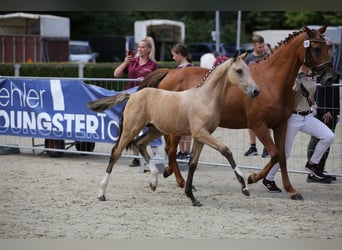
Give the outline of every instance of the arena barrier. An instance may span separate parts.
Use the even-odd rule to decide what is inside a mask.
[[[85,141],[66,138],[59,138],[63,143],[62,148],[58,148],[58,145],[48,145],[45,137],[5,135],[0,133],[0,152],[6,153],[6,149],[16,149],[12,152],[17,152],[18,148],[22,152],[31,152],[35,154],[41,154],[46,153],[53,157],[56,156],[61,156],[66,153],[95,155],[102,156],[109,156],[114,143],[106,140],[85,140]],[[269,158],[262,158],[261,155],[263,147],[257,140],[258,156],[246,157],[242,154],[249,148],[249,137],[246,129],[228,129],[218,128],[213,134],[226,144],[231,150],[237,163],[241,168],[252,169],[261,169],[268,162]],[[0,77],[0,83],[3,79],[16,80],[25,80],[29,81],[40,80],[52,81],[50,80],[63,81],[81,81],[87,85],[99,86],[110,91],[112,90],[119,91],[125,90],[126,83],[132,81],[138,81],[135,79],[88,78],[53,78],[31,77],[27,78],[23,77]],[[288,160],[288,171],[291,173],[308,173],[303,169],[307,160],[307,146],[311,136],[299,132],[296,137],[292,151],[291,156]],[[330,149],[330,153],[326,165],[326,171],[330,174],[337,176],[342,176],[342,167],[341,163],[342,155],[342,132],[341,123],[339,123],[335,131],[336,137]],[[228,165],[224,157],[214,150],[205,145],[202,153],[199,164],[211,166],[226,166]],[[160,156],[156,157],[156,161],[167,163],[167,158],[164,152],[164,144],[159,150]],[[0,103],[4,104],[4,98],[1,98],[6,95],[0,84]],[[122,157],[130,158],[134,157],[130,151],[124,151]],[[77,95],[69,98],[74,98],[78,107],[80,102],[81,96]],[[0,114],[0,130],[4,125],[4,121]],[[186,160],[179,160],[180,163],[186,163]],[[31,95],[32,101],[34,99]]]

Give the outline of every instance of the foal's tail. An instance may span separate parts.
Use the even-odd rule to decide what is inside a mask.
[[[105,97],[94,101],[88,102],[88,108],[93,111],[97,112],[101,112],[105,110],[110,108],[115,105],[121,103],[130,97],[130,93],[123,92],[123,93],[116,94],[112,96],[108,97]]]
[[[139,90],[148,87],[158,88],[159,84],[166,75],[168,74],[169,70],[168,68],[161,68],[151,72],[145,76],[138,89]]]

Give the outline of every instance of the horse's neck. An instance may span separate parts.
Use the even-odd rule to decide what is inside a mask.
[[[303,41],[302,34],[283,44],[263,63],[264,67],[263,74],[270,74],[270,80],[268,83],[274,95],[292,92],[292,87],[296,76],[300,67],[304,60],[300,54],[302,49],[304,49],[300,47],[303,46]]]

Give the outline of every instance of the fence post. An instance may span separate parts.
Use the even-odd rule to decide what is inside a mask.
[[[85,64],[83,63],[79,63],[78,66],[78,76],[79,78],[83,78],[84,76],[84,69],[83,71]]]
[[[20,69],[21,65],[16,63],[15,65],[14,63],[14,73],[15,77],[19,77],[20,75]]]

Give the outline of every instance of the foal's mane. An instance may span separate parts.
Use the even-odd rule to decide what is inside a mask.
[[[231,65],[232,64],[232,60],[237,60],[231,58],[227,60],[223,62],[222,62],[215,67],[211,68],[205,75],[200,83],[195,86],[197,88],[201,87],[207,80],[209,77],[213,77],[210,75],[213,75],[217,77],[218,78],[222,76],[223,71],[227,70]],[[212,73],[215,71],[215,74]]]

